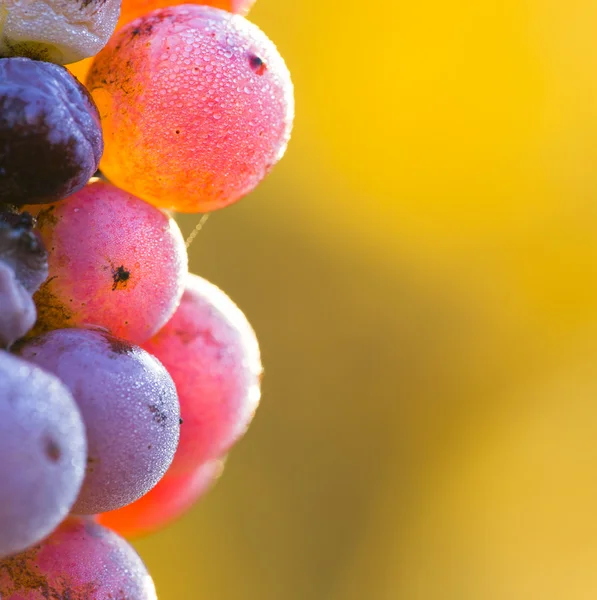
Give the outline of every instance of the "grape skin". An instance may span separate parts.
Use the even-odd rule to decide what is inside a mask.
[[[71,63],[96,54],[103,47],[114,30],[119,14],[120,0],[46,0],[42,2],[23,2],[19,0],[0,0],[1,33],[0,40],[0,56],[24,56],[60,64]]]
[[[0,458],[0,558],[23,550],[45,537],[66,517],[76,498],[83,480],[87,455],[84,425],[79,411],[69,391],[56,377],[8,353],[0,351]]]
[[[24,336],[34,325],[36,318],[36,310],[32,297],[16,278],[13,270],[0,259],[0,346],[9,347],[18,339]]]
[[[10,558],[0,561],[0,599],[5,600],[41,600],[45,599],[78,600],[157,600],[154,584],[139,556],[129,544],[113,532],[88,519],[70,517],[51,536],[29,550]]]
[[[27,203],[35,204],[53,202],[69,195],[84,186],[97,169],[103,149],[103,141],[98,111],[86,89],[63,67],[26,58],[0,59],[0,202],[21,206]]]
[[[120,337],[136,343],[145,341],[162,327],[175,311],[182,294],[187,267],[187,254],[182,235],[175,221],[156,208],[106,182],[99,181],[88,185],[62,202],[50,205],[27,207],[37,217],[40,234],[49,252],[49,277],[34,297],[38,311],[38,321],[33,333],[38,334],[49,330],[72,326],[99,326]]]
[[[206,6],[180,5],[154,11],[117,31],[108,44],[96,57],[86,83],[100,111],[106,145],[100,168],[113,183],[155,205],[183,212],[206,212],[229,205],[253,190],[283,155],[290,136],[294,112],[293,87],[287,67],[274,45],[259,28],[240,16]]]
[[[88,442],[88,453],[86,477],[73,509],[74,514],[91,514],[116,509],[134,501],[149,491],[162,477],[170,465],[178,443],[180,428],[180,412],[176,390],[171,378],[159,361],[140,348],[100,331],[77,329],[64,329],[50,332],[21,344],[18,349],[19,355],[58,376],[71,391],[84,419]]]
[[[182,473],[194,469],[209,459],[221,456],[243,435],[252,419],[260,399],[260,383],[262,371],[259,348],[255,334],[243,313],[223,291],[199,276],[189,275],[180,306],[173,317],[161,331],[142,347],[159,359],[171,375],[177,388],[184,425],[171,472]]]
[[[211,489],[221,475],[223,468],[223,460],[216,459],[207,462],[188,472],[178,474],[168,471],[156,486],[147,494],[133,503],[120,509],[98,515],[98,522],[127,538],[137,537],[151,533],[167,525],[184,514],[188,510],[204,495]]]

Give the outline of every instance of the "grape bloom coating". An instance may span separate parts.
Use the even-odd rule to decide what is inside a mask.
[[[91,325],[105,328],[115,335],[136,343],[145,341],[162,327],[175,311],[183,291],[187,267],[187,255],[182,235],[175,221],[158,209],[107,183],[98,180],[66,199],[53,205],[27,208],[37,217],[39,231],[49,253],[49,277],[34,297],[38,311],[38,321],[33,334],[64,327]]]
[[[117,509],[136,500],[149,491],[162,477],[170,465],[178,443],[180,428],[180,412],[176,390],[171,378],[160,362],[143,350],[124,341],[99,331],[78,329],[65,329],[49,332],[22,344],[18,351],[21,356],[58,376],[71,391],[85,421],[88,443],[87,471],[81,491],[73,508],[75,514],[90,514]]]
[[[157,10],[130,23],[118,31],[96,58],[87,79],[87,85],[99,109],[104,130],[105,150],[100,168],[113,183],[155,205],[183,212],[204,212],[224,207],[252,191],[284,153],[290,136],[294,112],[293,87],[287,67],[274,45],[259,28],[242,17],[211,7],[192,5],[181,5]]]
[[[25,56],[64,65],[96,54],[105,44],[115,28],[119,14],[120,0],[48,0],[42,1],[0,0],[0,56]]]
[[[143,563],[133,548],[116,534],[89,519],[70,517],[45,540],[25,552],[0,561],[0,599],[5,600],[157,600],[154,584]]]
[[[104,513],[97,516],[97,521],[127,538],[132,538],[153,532],[165,526],[184,514],[195,502],[212,488],[223,471],[224,460],[213,459],[188,472],[180,474],[167,472],[157,485],[147,494],[131,504],[117,510]]]
[[[210,459],[220,457],[244,434],[254,415],[260,400],[260,383],[262,371],[259,347],[255,334],[243,313],[223,291],[199,276],[189,274],[185,291],[179,307],[173,317],[157,335],[144,344],[144,348],[162,362],[172,377],[178,392],[184,426],[181,431],[181,439],[171,468],[172,472],[183,473]]]
[[[0,203],[9,203],[14,205],[35,204],[53,202],[71,194],[84,186],[97,169],[103,149],[103,141],[98,112],[86,89],[73,78],[64,67],[25,58],[0,59]]]
[[[84,425],[79,411],[68,389],[54,376],[6,352],[0,351],[0,471],[0,558],[25,549],[48,535],[68,514],[79,492],[83,480],[87,455]],[[3,588],[0,584],[0,599],[7,600],[2,594]]]

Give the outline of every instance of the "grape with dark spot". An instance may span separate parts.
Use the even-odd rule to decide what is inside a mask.
[[[18,57],[0,60],[0,202],[16,205],[48,203],[66,197],[84,186],[97,169],[103,150],[103,141],[97,108],[84,87],[62,66]]]
[[[176,390],[172,379],[160,362],[144,350],[100,331],[79,329],[63,329],[50,332],[21,344],[18,351],[21,356],[57,375],[71,391],[84,419],[88,441],[88,460],[86,477],[72,512],[79,514],[91,514],[116,509],[134,501],[149,491],[161,478],[171,463],[178,443],[180,427],[180,413]]]
[[[130,545],[116,534],[87,518],[72,517],[63,522],[48,538],[25,552],[0,561],[0,599],[5,600],[157,600],[154,584],[139,556]]]
[[[68,389],[53,375],[10,354],[0,351],[0,558],[21,551],[38,542],[52,531],[68,514],[79,492],[85,471],[86,451],[85,429],[80,413]],[[0,598],[7,600],[2,594],[3,590],[0,584]]]

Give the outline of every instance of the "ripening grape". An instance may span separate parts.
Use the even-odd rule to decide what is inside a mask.
[[[60,64],[74,62],[96,54],[105,44],[115,28],[119,14],[120,0],[48,0],[42,1],[0,0],[0,56],[24,56]]]
[[[193,5],[180,5],[158,10],[127,25],[118,31],[96,58],[87,79],[87,86],[98,105],[104,130],[105,146],[101,169],[113,183],[158,206],[185,212],[202,212],[222,208],[252,191],[284,153],[290,136],[294,110],[293,89],[288,69],[274,45],[259,28],[242,17],[215,8]]]
[[[123,0],[121,6],[120,17],[117,25],[117,29],[137,18],[143,16],[156,9],[182,4],[176,0]],[[185,4],[196,4],[209,6],[225,10],[232,13],[246,15],[256,0],[196,0],[193,2],[185,2]]]
[[[0,561],[0,599],[5,600],[157,600],[154,584],[139,556],[129,544],[115,533],[89,519],[72,517],[67,520],[45,540],[25,552]]]
[[[98,522],[126,537],[130,538],[154,532],[181,516],[201,497],[215,484],[223,469],[223,461],[215,459],[207,462],[191,471],[180,474],[168,472],[150,492],[135,502],[118,510],[100,514],[97,518]]]
[[[21,344],[18,351],[22,357],[57,375],[71,391],[85,421],[88,443],[87,467],[84,484],[72,510],[77,514],[89,514],[116,509],[134,501],[146,493],[159,481],[170,465],[178,443],[180,427],[180,410],[175,387],[169,375],[160,362],[140,348],[100,331],[77,329],[64,329],[50,332]]]
[[[10,354],[0,351],[0,558],[25,549],[48,535],[68,514],[77,496],[84,476],[86,456],[86,444],[84,426],[78,409],[68,389],[54,376]],[[4,588],[0,584],[0,599],[8,600],[2,593]]]
[[[64,201],[48,206],[28,207],[38,220],[39,231],[49,252],[49,278],[35,295],[39,318],[34,333],[65,327],[91,325],[102,327],[119,337],[138,343],[147,339],[162,327],[174,312],[181,296],[187,271],[187,255],[182,235],[176,223],[161,211],[137,198],[107,183],[99,181],[88,185]]]
[[[16,205],[45,203],[57,201],[83,187],[97,169],[103,149],[103,143],[98,111],[86,89],[73,78],[64,67],[25,58],[0,59],[0,202]]]
[[[170,471],[182,474],[209,459],[222,456],[246,430],[260,401],[260,381],[262,370],[258,343],[254,332],[243,313],[224,292],[201,277],[189,275],[181,303],[174,316],[158,334],[144,345],[145,349],[159,359],[170,373],[177,389],[184,423],[178,449]]]

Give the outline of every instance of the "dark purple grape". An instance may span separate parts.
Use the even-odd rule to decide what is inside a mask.
[[[140,348],[100,331],[73,328],[52,331],[23,343],[18,350],[22,357],[33,362],[58,376],[71,391],[82,413],[86,428],[88,441],[88,460],[86,476],[82,489],[73,509],[76,514],[91,514],[115,509],[131,503],[149,491],[161,478],[171,463],[178,443],[180,427],[180,412],[175,386],[167,371],[158,360]]]
[[[70,517],[49,537],[29,550],[10,558],[0,561],[0,599],[5,600],[157,600],[153,582],[139,556],[130,545],[116,534],[89,519]]]
[[[83,422],[79,411],[68,389],[54,376],[10,354],[0,351],[0,558],[21,551],[38,542],[52,531],[68,514],[77,496],[84,476],[86,460],[86,442]]]
[[[49,203],[67,196],[84,186],[97,169],[103,150],[103,141],[97,108],[84,87],[62,66],[18,57],[0,59],[0,202],[16,205]]]

